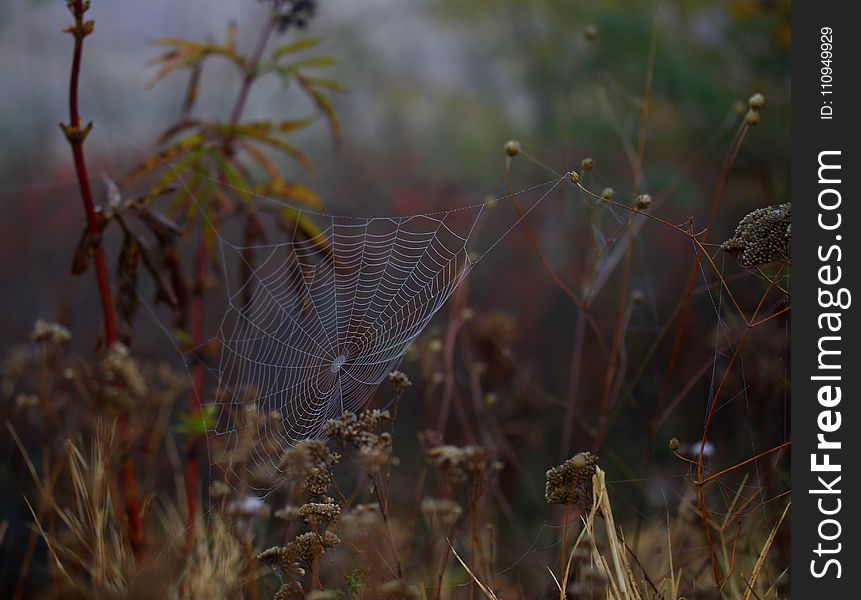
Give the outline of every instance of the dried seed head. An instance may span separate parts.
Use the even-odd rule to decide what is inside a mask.
[[[39,318],[35,323],[31,335],[31,340],[38,342],[46,342],[58,346],[65,346],[72,338],[71,333],[67,328],[57,323],[47,322]]]
[[[753,126],[757,125],[760,121],[760,113],[756,110],[750,109],[745,116],[745,121],[748,125]]]
[[[749,107],[754,110],[759,110],[764,106],[765,102],[765,98],[763,94],[759,93],[756,93],[749,97],[748,103]]]
[[[415,588],[403,580],[398,579],[386,582],[379,586],[376,597],[382,600],[418,600],[420,597]]]
[[[453,484],[463,484],[470,480],[478,481],[488,463],[488,453],[483,447],[471,445],[462,447],[450,445],[437,445],[426,449],[426,460],[438,466],[445,477]]]
[[[505,144],[504,149],[507,156],[512,157],[516,157],[520,152],[521,148],[519,142],[515,140],[510,140]]]
[[[581,160],[581,171],[592,171],[594,168],[594,159],[590,157],[587,157]]]
[[[148,389],[146,381],[136,362],[132,357],[129,348],[120,342],[114,342],[105,354],[101,364],[102,373],[106,381],[113,384],[121,384],[136,396],[144,396]]]
[[[737,100],[733,102],[732,108],[734,113],[739,116],[743,115],[748,110],[748,106],[741,100]]]
[[[672,437],[669,442],[669,447],[671,451],[676,452],[679,450],[680,444],[678,438],[674,437]]]
[[[596,471],[599,460],[597,456],[590,453],[585,452],[577,454],[562,464],[548,470],[546,474],[546,486],[545,497],[547,502],[551,504],[558,504],[575,505],[584,509],[592,508],[592,477]]]
[[[611,187],[607,187],[602,191],[601,196],[603,199],[607,200],[611,199],[614,193],[614,191]]]
[[[15,399],[15,403],[17,408],[21,409],[32,408],[40,405],[40,400],[39,396],[32,394],[26,394],[22,393],[17,395]]]
[[[631,294],[631,302],[635,305],[639,305],[643,303],[645,299],[645,293],[641,290],[634,290]]]
[[[317,590],[309,593],[304,597],[304,600],[338,600],[341,596],[341,591],[323,590]]]
[[[321,525],[327,525],[337,520],[340,514],[340,509],[339,505],[332,503],[308,503],[301,506],[298,510],[298,516],[309,528],[314,529]]]
[[[446,499],[425,498],[421,502],[420,509],[425,518],[430,522],[439,524],[446,528],[450,528],[454,526],[460,518],[463,511],[459,504],[452,500]]]
[[[572,170],[567,175],[571,182],[575,184],[578,184],[580,180],[580,176],[576,171]]]
[[[396,390],[400,391],[413,385],[412,383],[406,374],[398,370],[395,370],[389,374],[388,378],[389,382]]]
[[[220,499],[228,497],[231,493],[231,488],[224,482],[220,480],[215,480],[210,486],[209,490],[211,499]]]
[[[721,249],[734,257],[742,266],[750,268],[776,262],[788,262],[791,257],[791,202],[755,210],[746,215],[739,223],[732,238],[722,244]]]
[[[644,210],[649,208],[651,204],[652,200],[651,196],[648,194],[639,194],[635,199],[634,203],[634,207],[639,210]]]
[[[584,31],[584,35],[588,41],[595,41],[598,36],[598,28],[594,24],[590,24],[585,27]]]

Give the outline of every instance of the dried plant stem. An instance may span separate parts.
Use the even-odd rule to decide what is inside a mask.
[[[250,90],[258,75],[257,68],[270,37],[274,30],[276,25],[275,19],[270,17],[266,21],[259,37],[256,45],[246,64],[245,73],[238,97],[231,113],[230,124],[234,125],[238,124],[245,107]]]
[[[627,220],[629,224],[616,312],[616,327],[614,333],[600,402],[598,430],[595,437],[593,447],[596,453],[600,448],[606,435],[613,391],[616,386],[616,375],[619,364],[627,321],[625,316],[628,303],[628,292],[633,254],[633,246],[636,233],[630,226],[635,216],[632,212]],[[660,1],[656,8],[650,36],[650,43],[638,134],[637,151],[634,164],[632,200],[639,194],[644,161],[646,134],[649,116],[657,41],[657,18],[660,6]]]
[[[69,91],[69,105],[70,119],[68,124],[61,125],[72,150],[73,159],[87,222],[87,229],[91,245],[90,250],[94,265],[103,315],[105,345],[109,347],[119,340],[117,324],[104,252],[101,243],[102,225],[96,211],[83,148],[84,141],[91,128],[91,124],[82,127],[79,109],[78,92],[84,38],[93,31],[93,21],[84,21],[84,14],[87,9],[83,0],[74,0],[68,4],[76,23],[64,30],[74,36],[74,46]],[[143,543],[143,530],[140,497],[131,454],[130,434],[127,415],[123,413],[117,418],[122,451],[121,468],[121,479],[125,498],[130,541],[136,555],[140,555]]]

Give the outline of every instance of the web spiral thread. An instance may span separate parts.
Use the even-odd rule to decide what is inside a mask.
[[[328,217],[328,226],[313,237],[294,236],[291,242],[253,247],[257,262],[237,286],[228,281],[228,307],[220,328],[219,395],[215,402],[213,437],[221,439],[221,461],[230,480],[237,480],[254,489],[265,489],[283,478],[282,458],[286,450],[300,440],[319,437],[324,423],[348,410],[357,411],[366,406],[380,383],[397,367],[406,351],[473,266],[466,245],[482,211],[481,207],[467,211],[406,217],[361,219]],[[247,249],[221,243],[226,266],[233,252],[241,262]]]

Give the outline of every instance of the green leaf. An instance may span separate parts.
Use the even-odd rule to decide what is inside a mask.
[[[287,154],[302,165],[307,171],[312,172],[315,170],[314,164],[308,156],[296,147],[284,141],[261,132],[245,134],[250,138],[262,143],[273,147]]]
[[[212,154],[213,158],[217,164],[220,172],[230,187],[232,191],[238,194],[241,200],[247,203],[251,200],[251,186],[234,166],[224,156],[217,152]]]
[[[293,73],[302,69],[309,68],[318,68],[329,67],[335,65],[336,61],[333,57],[327,56],[319,56],[300,60],[281,67],[278,69],[286,74]]]
[[[187,331],[179,328],[175,328],[173,332],[174,337],[179,346],[186,349],[191,348],[192,344],[192,338],[191,334]]]
[[[341,127],[334,106],[329,98],[328,98],[313,85],[309,78],[299,75],[296,79],[299,84],[310,98],[318,109],[323,113],[329,124],[333,139],[336,144],[339,144],[341,140]]]
[[[341,93],[347,93],[347,88],[342,84],[333,80],[322,78],[303,76],[306,82],[317,88],[322,88]]]
[[[323,40],[318,37],[307,37],[285,45],[278,48],[272,53],[272,59],[277,59],[287,54],[293,53],[308,49],[316,46]]]
[[[179,433],[191,436],[197,436],[204,435],[214,428],[217,418],[216,412],[217,410],[216,405],[208,404],[200,406],[200,413],[196,415],[186,414],[181,415],[179,421],[175,426],[175,430]]]
[[[299,183],[287,182],[280,178],[277,178],[259,186],[255,190],[257,194],[264,196],[284,198],[296,202],[318,209],[322,208],[322,200],[314,190],[307,186]]]
[[[164,193],[168,189],[179,179],[180,187],[185,187],[186,183],[185,177],[187,177],[192,169],[201,159],[206,152],[206,148],[199,148],[180,160],[168,166],[166,171],[149,191],[143,199],[143,203],[147,204],[153,199]]]
[[[284,133],[291,133],[307,126],[315,121],[316,117],[310,117],[303,119],[289,120],[283,121],[278,124],[278,131]]]

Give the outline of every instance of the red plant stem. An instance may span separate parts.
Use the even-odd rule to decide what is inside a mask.
[[[239,94],[230,115],[230,124],[235,126],[239,122],[251,88],[257,76],[257,69],[270,37],[275,28],[276,22],[274,18],[269,18],[264,25],[257,43],[246,64],[245,73]],[[193,539],[193,527],[197,517],[199,474],[199,450],[200,440],[193,433],[189,440],[186,452],[185,481],[187,508],[187,543]],[[202,230],[196,260],[195,289],[191,304],[191,327],[192,347],[198,350],[203,341],[203,295],[207,253]],[[204,372],[202,364],[198,361],[192,370],[192,388],[189,399],[189,413],[193,420],[202,416],[200,393],[203,386]],[[230,140],[224,146],[230,148]]]
[[[83,144],[90,127],[82,128],[79,110],[78,93],[84,38],[92,32],[93,22],[84,22],[85,9],[83,0],[75,0],[70,7],[76,23],[66,30],[74,36],[74,46],[69,89],[70,122],[62,126],[72,150],[74,164],[86,216],[88,233],[92,244],[91,249],[103,315],[105,345],[109,347],[119,340],[117,325],[106,262],[101,243],[102,226],[96,211],[83,149]],[[136,556],[140,555],[143,544],[143,530],[140,497],[131,454],[130,436],[127,415],[123,413],[118,416],[118,425],[122,454],[120,469],[122,484],[126,502],[126,514],[128,521],[129,539]]]
[[[87,165],[83,151],[83,143],[86,136],[86,129],[82,130],[78,105],[78,83],[81,64],[83,41],[85,35],[82,20],[83,13],[82,0],[77,0],[75,4],[76,24],[72,32],[75,39],[69,94],[70,116],[70,124],[64,128],[72,150],[74,164],[85,211],[89,236],[93,242],[92,251],[104,321],[106,346],[109,346],[118,340],[118,332],[105,257],[100,242],[102,230],[96,211],[89,179]]]
[[[199,472],[199,438],[193,434],[189,439],[186,455],[185,482],[187,507],[187,540],[189,544],[193,538],[194,525],[197,515]],[[203,294],[206,265],[206,248],[204,240],[202,231],[197,254],[196,263],[195,289],[191,305],[191,335],[193,348],[199,348],[203,342]],[[202,363],[197,360],[192,371],[192,387],[189,398],[190,412],[192,419],[200,418],[202,414],[200,395],[204,381],[204,372]]]

